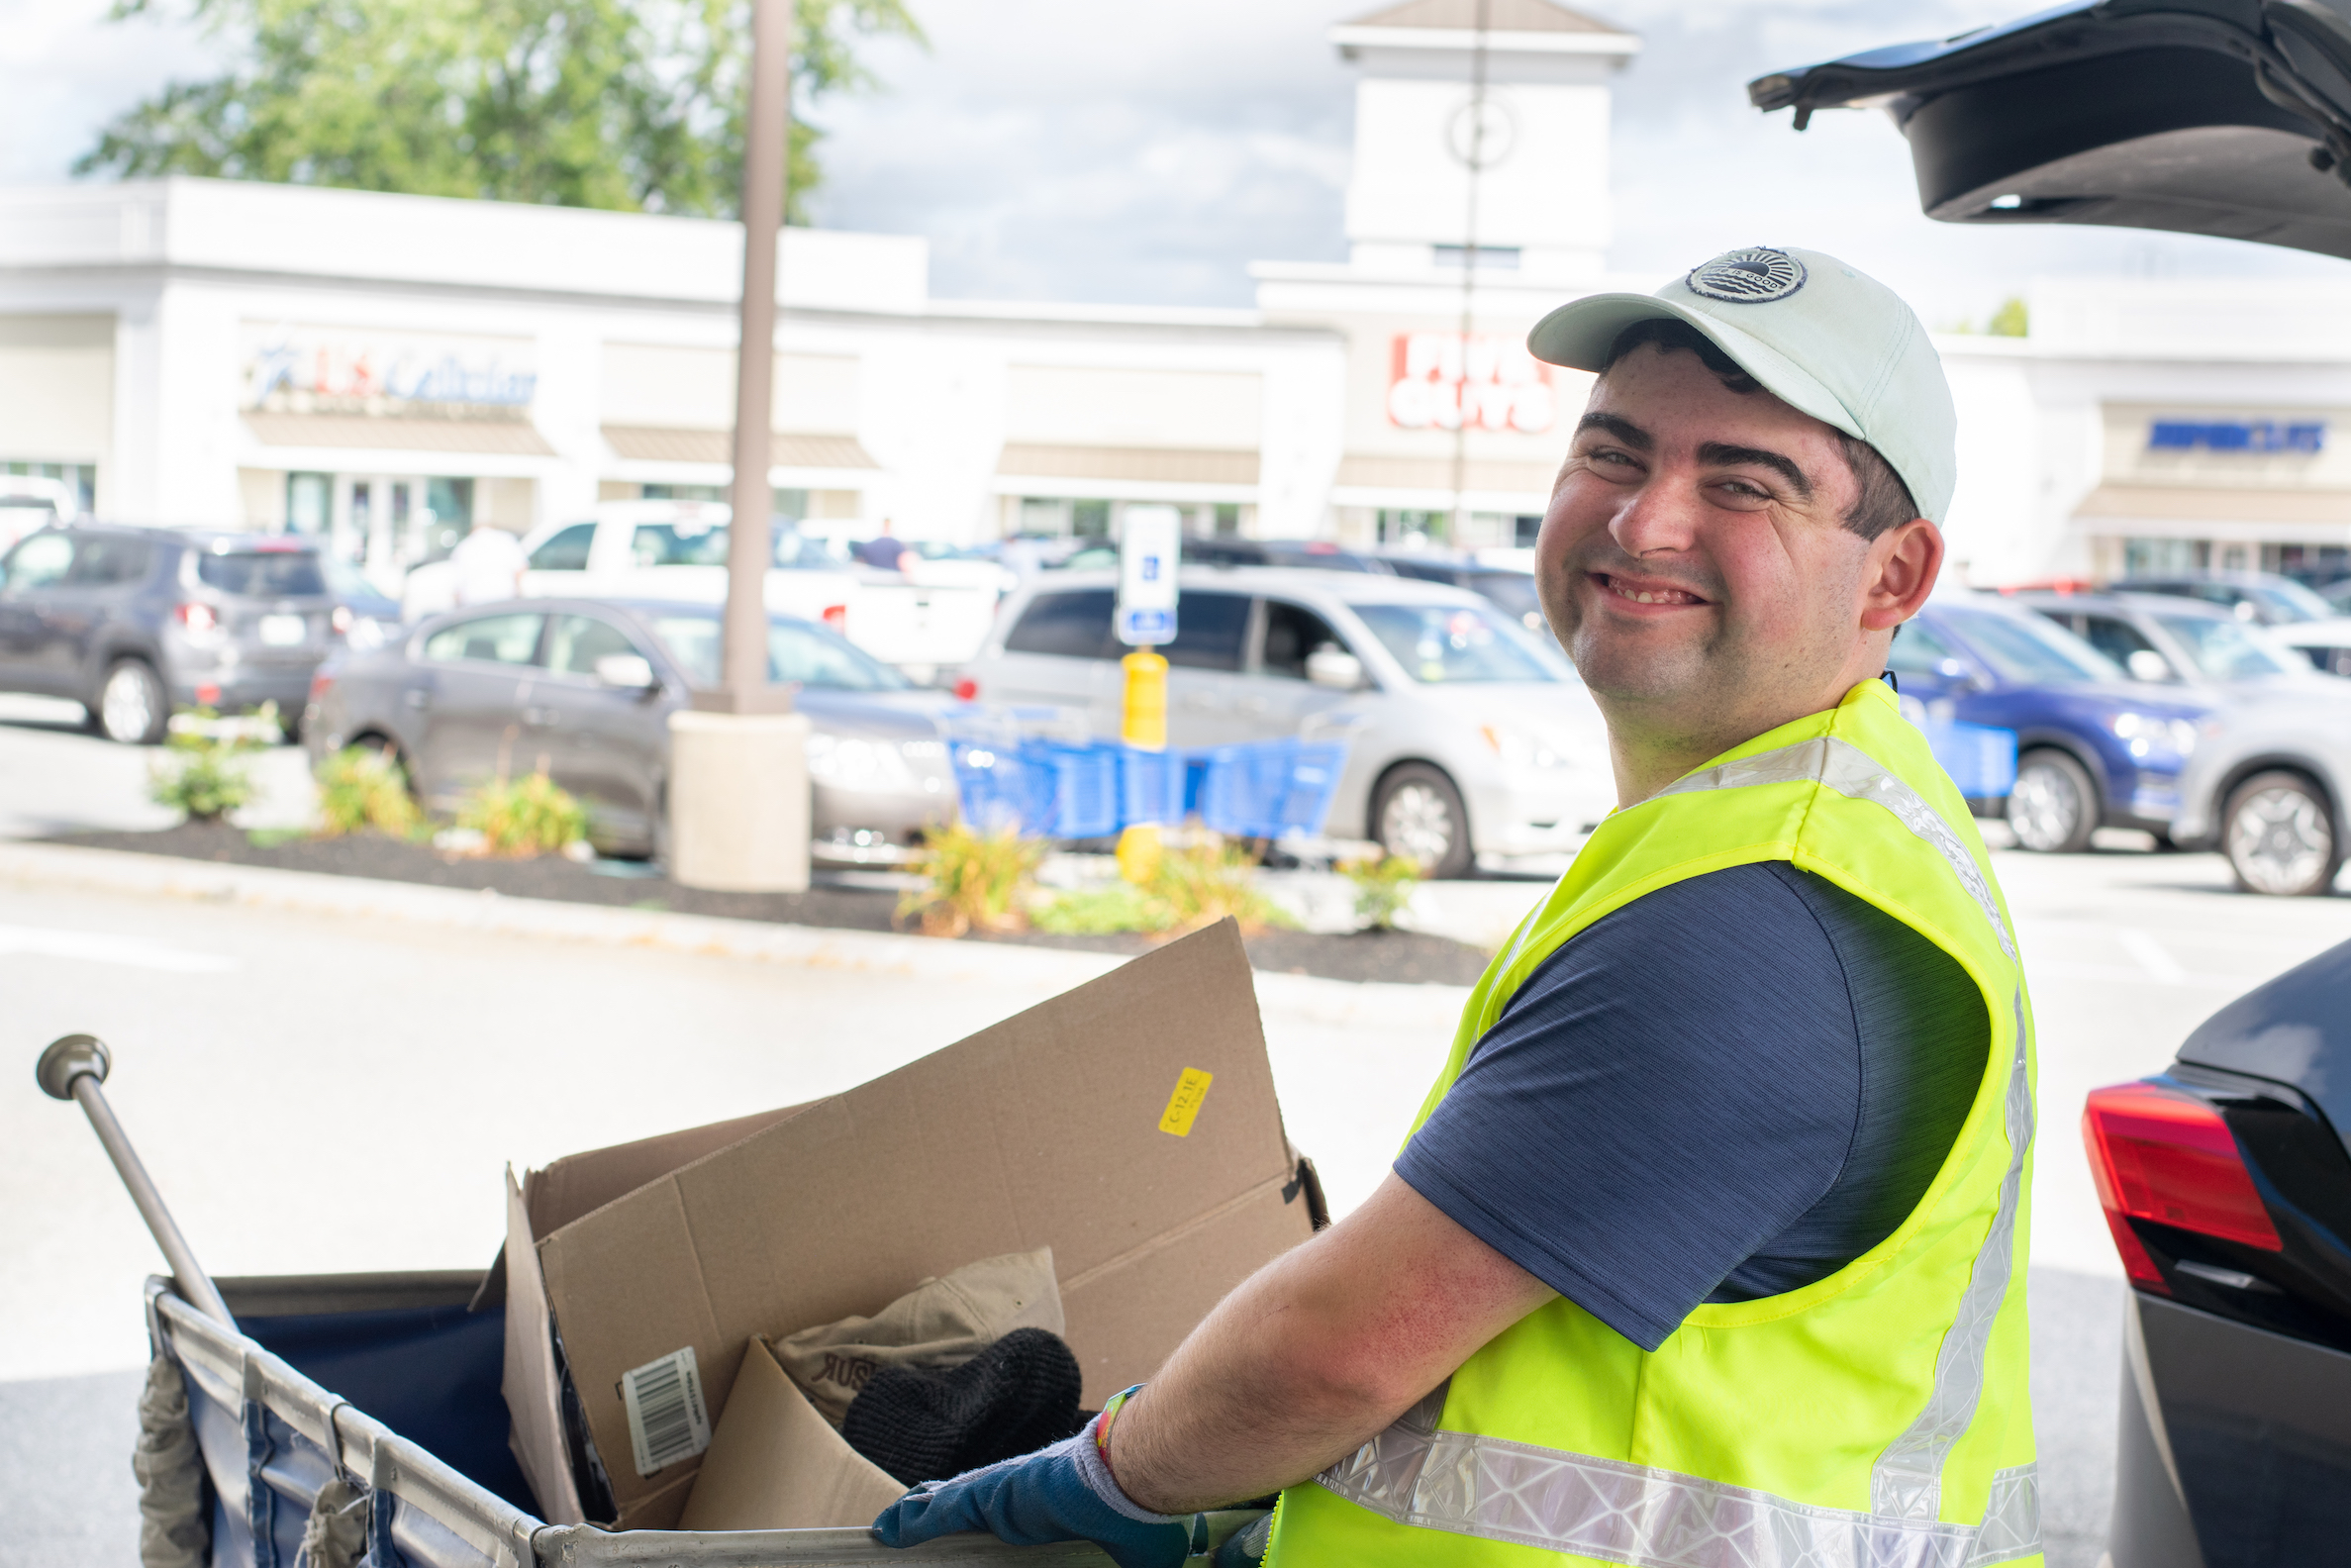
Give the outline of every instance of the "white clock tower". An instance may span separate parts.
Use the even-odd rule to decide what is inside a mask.
[[[1290,455],[1264,475],[1269,517],[1316,520],[1313,529],[1358,544],[1420,539],[1483,548],[1530,543],[1591,377],[1534,361],[1523,346],[1532,323],[1572,297],[1613,288],[1652,289],[1658,280],[1609,277],[1611,84],[1639,47],[1637,38],[1551,0],[1402,0],[1330,30],[1340,56],[1359,67],[1352,175],[1345,200],[1346,262],[1255,262],[1258,306],[1266,325],[1332,333],[1344,345],[1327,394],[1284,400],[1296,430],[1268,431],[1267,447]]]
[[[1346,230],[1355,263],[1381,270],[1462,265],[1465,245],[1476,245],[1480,270],[1516,270],[1552,279],[1599,273],[1610,239],[1609,149],[1612,77],[1638,49],[1638,39],[1547,0],[1407,0],[1331,30],[1341,56],[1363,68],[1356,92],[1353,173],[1346,200]]]

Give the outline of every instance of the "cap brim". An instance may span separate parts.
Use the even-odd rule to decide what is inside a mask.
[[[1545,316],[1529,333],[1527,346],[1533,357],[1549,363],[1595,372],[1601,371],[1617,337],[1629,326],[1645,320],[1664,319],[1684,322],[1706,337],[1760,384],[1787,404],[1856,438],[1864,437],[1857,420],[1819,380],[1759,340],[1707,313],[1655,295],[1616,293],[1590,296],[1564,305]]]

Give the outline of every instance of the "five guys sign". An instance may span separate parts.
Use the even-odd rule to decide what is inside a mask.
[[[1459,332],[1425,331],[1395,335],[1392,344],[1391,377],[1385,402],[1391,423],[1401,428],[1456,430],[1466,422],[1471,429],[1531,434],[1549,431],[1556,418],[1556,401],[1548,366],[1532,358],[1518,338],[1475,333],[1465,340]]]

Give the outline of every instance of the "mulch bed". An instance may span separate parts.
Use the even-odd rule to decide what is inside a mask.
[[[658,874],[614,874],[651,870],[627,862],[585,865],[556,856],[517,861],[447,857],[429,847],[370,834],[255,843],[244,831],[221,824],[190,824],[162,831],[82,833],[56,835],[49,842],[171,856],[186,859],[363,877],[469,890],[491,889],[506,896],[862,931],[890,931],[897,896],[894,892],[820,882],[801,894],[735,894],[685,888]],[[1344,936],[1272,930],[1245,940],[1253,966],[1261,970],[1344,980],[1471,985],[1483,971],[1489,955],[1477,948],[1439,936],[1400,931],[1366,931]],[[1087,936],[1030,933],[964,938],[1116,953],[1141,953],[1157,943],[1140,933]]]

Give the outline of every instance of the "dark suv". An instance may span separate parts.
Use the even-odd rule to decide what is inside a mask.
[[[249,710],[273,700],[289,727],[302,710],[316,665],[342,640],[361,646],[397,634],[397,606],[331,587],[331,566],[314,541],[289,537],[100,526],[42,529],[19,542],[0,564],[0,690],[72,699],[87,707],[93,729],[119,742],[147,744],[159,739],[174,706],[203,705],[225,712]]]

